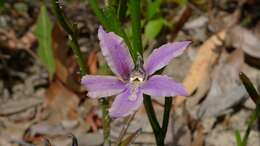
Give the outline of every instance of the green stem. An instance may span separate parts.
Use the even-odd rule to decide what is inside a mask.
[[[131,14],[132,31],[133,34],[132,39],[132,46],[135,53],[134,56],[134,60],[136,60],[138,54],[135,54],[139,52],[141,56],[143,54],[141,36],[141,26],[140,9],[140,0],[130,0],[129,2],[130,16]]]
[[[95,14],[98,20],[104,27],[108,29],[107,27],[109,26],[109,23],[106,18],[104,14],[100,9],[98,5],[97,0],[90,0],[89,3],[92,10]]]
[[[102,98],[98,101],[100,101],[100,104],[103,115],[102,118],[103,129],[104,141],[104,146],[109,146],[111,145],[110,140],[110,120],[108,112],[109,103],[107,99],[103,98]]]
[[[247,127],[246,132],[243,138],[242,142],[242,146],[246,146],[247,144],[249,135],[251,131],[251,129],[253,125],[257,118],[257,113],[254,111],[250,118],[250,120]]]
[[[170,113],[172,105],[172,97],[165,97],[164,113],[163,118],[162,131],[164,139],[165,138],[167,131],[169,120]]]
[[[242,142],[241,137],[239,131],[235,131],[235,135],[236,141],[237,146],[242,146]]]
[[[80,51],[80,48],[77,40],[76,37],[71,37],[71,39],[69,43],[72,49],[76,59],[77,63],[79,66],[80,71],[80,75],[83,76],[87,73],[87,69],[84,63],[82,55]]]
[[[116,13],[117,13],[117,10],[112,6],[108,6],[106,7],[102,10],[99,8],[97,0],[90,0],[90,4],[89,2],[91,8],[97,17],[100,23],[105,27],[107,31],[113,32],[115,33],[124,39],[124,41],[128,47],[131,55],[134,61],[136,61],[134,55],[136,54],[132,48],[131,44],[127,35],[126,34]]]
[[[105,0],[105,5],[107,6],[114,7],[116,10],[118,5],[118,0]]]
[[[54,13],[58,20],[60,24],[63,28],[68,34],[70,39],[70,41],[69,43],[72,49],[76,59],[77,64],[79,65],[80,71],[81,76],[85,76],[83,75],[87,74],[87,69],[84,63],[82,55],[78,42],[77,33],[77,28],[72,25],[64,14],[59,5],[57,1],[58,0],[52,0],[52,6]],[[104,138],[105,146],[109,146],[110,144],[110,138],[109,140],[110,134],[110,122],[108,112],[108,101],[107,99],[103,99],[101,100],[100,101],[100,105],[102,109],[102,114],[104,134]]]
[[[148,118],[153,130],[157,145],[158,146],[164,146],[164,139],[162,131],[162,129],[161,129],[157,119],[156,116],[154,109],[152,105],[152,101],[150,96],[146,95],[144,95],[144,99],[143,104],[144,102],[144,107],[145,107]]]
[[[152,103],[151,97],[146,95],[144,95],[144,101],[143,101],[146,111],[147,114],[153,130],[154,132],[155,137],[157,145],[158,146],[164,146],[164,141],[167,130],[169,118],[170,108],[171,110],[171,104],[172,98],[166,98],[166,101],[164,115],[163,124],[162,128],[161,128],[157,119],[156,116]],[[131,19],[132,27],[132,34],[133,32],[132,40],[133,52],[134,52],[133,56],[133,60],[137,60],[138,54],[143,55],[142,45],[141,34],[141,26],[140,7],[140,0],[130,0],[129,3],[129,7]]]
[[[122,22],[124,19],[126,15],[127,9],[127,1],[129,0],[119,0],[118,5],[117,13],[118,19]]]
[[[76,30],[66,17],[63,12],[60,8],[60,7],[57,1],[56,0],[52,0],[52,6],[55,16],[57,17],[60,24],[67,33],[69,34],[70,42],[71,47],[76,58],[76,62],[78,63],[80,70],[81,77],[87,73],[87,69],[85,65],[84,64],[83,58],[81,52],[80,53],[80,48],[77,39],[77,34]]]

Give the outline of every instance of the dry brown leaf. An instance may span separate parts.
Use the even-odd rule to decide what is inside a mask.
[[[75,62],[73,58],[69,52],[69,48],[67,44],[67,37],[66,33],[62,30],[58,24],[56,23],[53,28],[52,33],[52,45],[55,62],[56,71],[55,74],[57,78],[69,88],[77,92],[81,90],[80,85],[77,79],[78,74],[75,73],[77,69],[76,65],[75,67]]]
[[[56,80],[52,82],[47,91],[45,101],[45,105],[46,109],[50,111],[51,115],[51,117],[49,117],[54,119],[52,120],[59,120],[57,121],[66,120],[75,120],[78,118],[78,114],[77,109],[79,103],[79,99],[77,95],[68,89],[61,83],[58,81]]]
[[[67,40],[65,32],[61,30],[60,26],[56,23],[53,28],[52,33],[52,45],[55,62],[56,71],[56,75],[61,81],[65,83],[69,75],[69,72],[67,67],[66,66],[67,53],[68,51]]]
[[[98,52],[95,51],[93,51],[89,54],[87,62],[89,69],[89,73],[92,74],[96,74],[97,72],[97,58],[96,53]]]
[[[222,40],[224,40],[226,36],[226,30],[223,30],[209,38],[199,49],[197,53],[197,55],[187,75],[183,82],[183,84],[189,94],[192,94],[199,86],[203,81],[205,77],[207,77],[212,67],[215,63],[216,62],[218,57],[219,57],[219,50],[216,50],[217,46],[221,45],[223,44]],[[186,97],[181,96],[177,96],[174,100],[175,100],[174,105],[178,106],[182,104],[186,98]]]
[[[199,124],[196,131],[196,135],[194,136],[193,141],[191,145],[192,146],[203,146],[204,144],[205,136],[203,127],[200,125]]]

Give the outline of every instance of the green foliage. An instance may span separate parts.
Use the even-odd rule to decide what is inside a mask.
[[[240,73],[240,78],[246,89],[249,95],[256,104],[257,102],[257,98],[259,101],[259,97],[260,97],[255,88],[250,80],[244,73]]]
[[[69,44],[72,49],[75,56],[75,58],[80,69],[80,75],[82,76],[86,74],[87,73],[87,69],[85,65],[78,41],[78,31],[76,25],[70,22],[68,18],[65,15],[62,10],[58,1],[59,0],[52,0],[52,9],[54,14],[58,20],[59,23],[65,31],[69,36],[70,39]]]
[[[107,31],[114,32],[118,35],[123,38],[126,44],[130,50],[129,50],[131,55],[133,58],[133,59],[137,58],[135,56],[135,52],[132,48],[131,44],[128,37],[125,32],[119,19],[117,14],[117,10],[112,6],[107,5],[104,9],[100,9],[97,0],[90,0],[89,3],[91,8],[97,17],[97,18],[102,25],[102,26],[106,28]]]
[[[238,132],[240,131],[235,131],[235,136],[237,144],[237,146],[242,146],[242,142],[240,133]]]
[[[4,1],[6,0],[0,0],[0,12],[2,10],[4,6]]]
[[[97,74],[100,75],[111,75],[112,73],[112,72],[109,67],[106,63],[101,63],[103,64],[99,64],[99,69],[98,67]]]
[[[173,0],[180,5],[186,5],[188,1],[189,0]]]
[[[37,22],[36,27],[35,33],[38,40],[39,45],[37,49],[37,53],[45,67],[46,67],[49,73],[51,80],[55,71],[55,65],[54,60],[51,43],[51,38],[52,24],[48,16],[48,13],[45,5],[41,5],[40,12]]]
[[[159,19],[155,19],[150,21],[149,20],[145,27],[145,29],[144,36],[146,40],[152,40],[159,34],[165,23],[165,20],[162,18],[157,18]]]
[[[119,0],[118,5],[117,14],[120,21],[122,21],[126,16],[127,8],[127,4],[128,0]]]
[[[133,54],[134,52],[133,57],[134,57],[133,60],[136,60],[138,55],[138,53],[143,54],[142,48],[141,35],[141,25],[140,8],[140,0],[130,0],[129,3],[129,7],[131,19],[132,34],[132,40]]]
[[[154,1],[148,0],[147,5],[145,12],[145,18],[144,22],[142,26],[144,27],[144,45],[146,45],[146,43],[154,39],[158,36],[162,29],[167,23],[161,15],[160,12],[160,8],[162,1],[163,0],[152,0]]]
[[[156,15],[157,14],[158,14],[160,10],[161,0],[155,0],[149,3],[147,8],[146,11],[145,15],[147,19],[151,19],[155,17]]]
[[[247,146],[247,143],[251,129],[253,125],[256,121],[257,118],[260,118],[260,97],[255,88],[250,80],[245,74],[241,72],[239,75],[240,79],[245,87],[248,93],[251,98],[255,103],[256,104],[256,108],[251,115],[249,119],[247,128],[244,136],[242,140],[240,134],[237,130],[235,133],[236,141],[237,142],[237,146]]]

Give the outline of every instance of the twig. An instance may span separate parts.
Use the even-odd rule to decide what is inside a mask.
[[[173,41],[177,36],[179,31],[183,28],[184,25],[188,20],[192,14],[192,10],[191,7],[187,6],[186,7],[175,24],[174,29],[172,32],[172,36],[171,40]]]
[[[121,131],[118,139],[118,143],[120,143],[124,137],[130,125],[130,124],[134,118],[134,117],[136,113],[135,111],[135,113],[131,115],[128,117],[126,125],[123,127]]]

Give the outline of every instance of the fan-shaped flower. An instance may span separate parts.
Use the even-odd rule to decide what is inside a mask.
[[[177,83],[169,77],[165,75],[154,75],[154,73],[168,64],[169,64],[170,60],[177,56],[181,55],[186,47],[189,45],[190,41],[185,41],[165,44],[158,48],[154,50],[144,63],[139,65],[135,67],[127,47],[124,42],[123,39],[118,36],[112,32],[106,33],[102,27],[99,27],[98,33],[98,37],[100,41],[100,45],[102,53],[106,60],[109,66],[112,71],[116,76],[85,75],[82,79],[81,83],[82,83],[88,92],[88,96],[92,98],[97,98],[106,97],[110,96],[117,95],[114,100],[113,104],[109,110],[109,115],[114,118],[127,116],[135,111],[139,108],[142,103],[143,99],[143,94],[151,95],[153,97],[178,96],[176,95],[187,96],[187,93],[184,88],[181,84]]]

